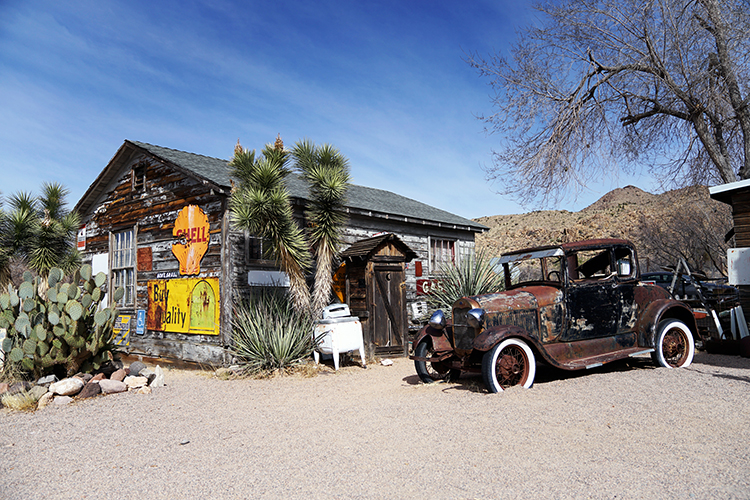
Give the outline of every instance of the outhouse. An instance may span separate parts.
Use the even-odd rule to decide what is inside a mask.
[[[343,290],[339,287],[343,300],[348,304],[353,316],[358,316],[362,324],[365,347],[369,356],[394,355],[407,355],[409,350],[408,327],[408,316],[406,308],[406,264],[416,258],[417,254],[392,232],[357,241],[342,252],[344,281]]]

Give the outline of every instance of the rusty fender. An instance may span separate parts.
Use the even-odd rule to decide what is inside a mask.
[[[449,338],[449,333],[452,332],[452,325],[449,324],[442,330],[435,329],[427,325],[420,330],[416,337],[413,345],[416,346],[427,336],[432,343],[433,348],[436,352],[447,351],[451,351],[453,348]],[[410,360],[415,357],[410,356]]]
[[[640,346],[654,347],[655,341],[656,327],[661,320],[667,318],[672,318],[680,320],[688,327],[695,338],[697,335],[697,325],[691,309],[683,303],[672,299],[658,299],[649,304],[640,316],[636,327]]]
[[[528,341],[536,346],[538,343],[537,339],[530,336],[525,329],[514,325],[502,325],[490,328],[483,331],[473,340],[473,349],[480,351],[487,351],[507,338],[512,337],[518,337]]]

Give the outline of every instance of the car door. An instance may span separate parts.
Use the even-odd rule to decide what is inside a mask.
[[[601,282],[584,282],[571,284],[567,290],[566,306],[568,317],[566,330],[560,339],[568,342],[573,341],[612,336],[616,332],[618,320],[618,311],[617,288],[613,277]]]
[[[619,313],[618,309],[617,284],[612,268],[613,264],[612,256],[609,249],[591,249],[567,256],[569,283],[566,289],[566,310],[567,318],[565,331],[560,339],[567,342],[611,336],[615,334],[617,330]]]

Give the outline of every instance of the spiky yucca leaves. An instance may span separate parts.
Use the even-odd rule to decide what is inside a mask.
[[[336,148],[327,144],[317,147],[310,140],[298,141],[292,151],[295,165],[310,188],[310,196],[305,213],[309,227],[307,232],[316,262],[316,274],[311,306],[314,317],[318,317],[320,312],[329,302],[332,290],[334,261],[341,243],[341,233],[346,220],[344,209],[350,177],[348,160]]]
[[[431,309],[442,309],[447,315],[451,315],[451,309],[454,302],[463,297],[498,292],[505,289],[504,275],[495,272],[490,257],[484,249],[477,254],[466,257],[457,264],[450,264],[442,266],[440,270],[440,276],[435,286],[431,288],[426,298]]]
[[[282,291],[271,289],[262,289],[235,306],[235,312],[232,319],[233,346],[230,350],[238,359],[239,363],[247,374],[270,373],[276,371],[282,371],[302,362],[310,356],[314,347],[312,336],[313,320],[308,312],[299,312],[290,304],[289,297]]]
[[[240,186],[234,190],[230,199],[230,208],[233,222],[238,228],[247,230],[256,236],[267,239],[271,244],[271,255],[290,279],[290,293],[296,311],[305,311],[309,307],[310,297],[305,278],[307,270],[312,266],[309,251],[302,231],[294,220],[289,194],[284,185],[283,180],[290,172],[286,165],[288,161],[288,155],[282,147],[267,145],[263,150],[262,158],[256,158],[255,152],[243,149],[238,141],[231,163],[235,175],[240,181]]]
[[[75,246],[75,235],[80,225],[80,217],[75,213],[67,211],[65,198],[70,192],[58,183],[42,183],[42,195],[36,198],[29,193],[21,192],[12,195],[8,201],[10,213],[0,212],[0,282],[4,283],[9,280],[9,266],[12,259],[16,258],[41,275],[45,275],[54,267],[59,267],[66,273],[71,273],[80,266],[80,256]]]

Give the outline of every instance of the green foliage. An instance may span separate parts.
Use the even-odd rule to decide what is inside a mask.
[[[300,363],[311,355],[314,345],[312,335],[314,323],[309,313],[296,311],[285,292],[268,289],[262,289],[236,306],[232,321],[233,329],[233,346],[230,350],[237,358],[246,373],[255,374],[281,371]]]
[[[0,209],[0,283],[10,282],[10,264],[15,258],[41,275],[46,275],[54,268],[62,268],[55,276],[49,279],[49,286],[55,286],[64,272],[70,273],[80,266],[80,256],[75,246],[75,236],[80,224],[80,218],[76,213],[67,211],[65,199],[69,191],[57,183],[43,183],[42,194],[36,198],[29,193],[19,192],[8,198],[9,212]]]
[[[289,277],[292,299],[298,311],[312,308],[314,315],[328,303],[331,291],[334,259],[341,243],[340,235],[345,221],[345,201],[350,178],[348,161],[336,148],[326,144],[318,146],[307,140],[298,142],[291,151],[285,150],[279,137],[274,145],[267,145],[260,156],[237,145],[231,164],[241,184],[233,192],[230,202],[233,224],[271,242],[271,255]],[[289,197],[284,182],[291,171],[287,166],[290,158],[294,160],[294,168],[308,184],[310,190],[305,213],[306,231],[302,230],[295,220]],[[313,262],[313,256],[316,264],[315,287],[312,302],[305,277]]]
[[[441,267],[440,272],[441,276],[430,290],[426,298],[431,309],[441,309],[449,316],[451,312],[452,304],[457,300],[464,297],[498,292],[504,290],[504,275],[495,272],[489,256],[484,250],[475,256],[471,256],[463,259],[457,265],[451,264]]]
[[[100,309],[100,303],[104,296],[101,292],[106,280],[101,280],[102,273],[92,278],[90,265],[84,265],[73,283],[60,283],[64,273],[59,269],[51,268],[47,280],[33,277],[30,272],[24,275],[25,280],[17,290],[10,283],[0,298],[0,324],[8,330],[1,346],[7,361],[3,368],[4,372],[23,373],[38,377],[51,372],[58,366],[63,367],[68,376],[75,374],[84,366],[99,365],[108,355],[116,312],[106,308]],[[81,292],[82,288],[100,292],[95,300],[91,294]],[[49,291],[44,288],[51,285]]]

